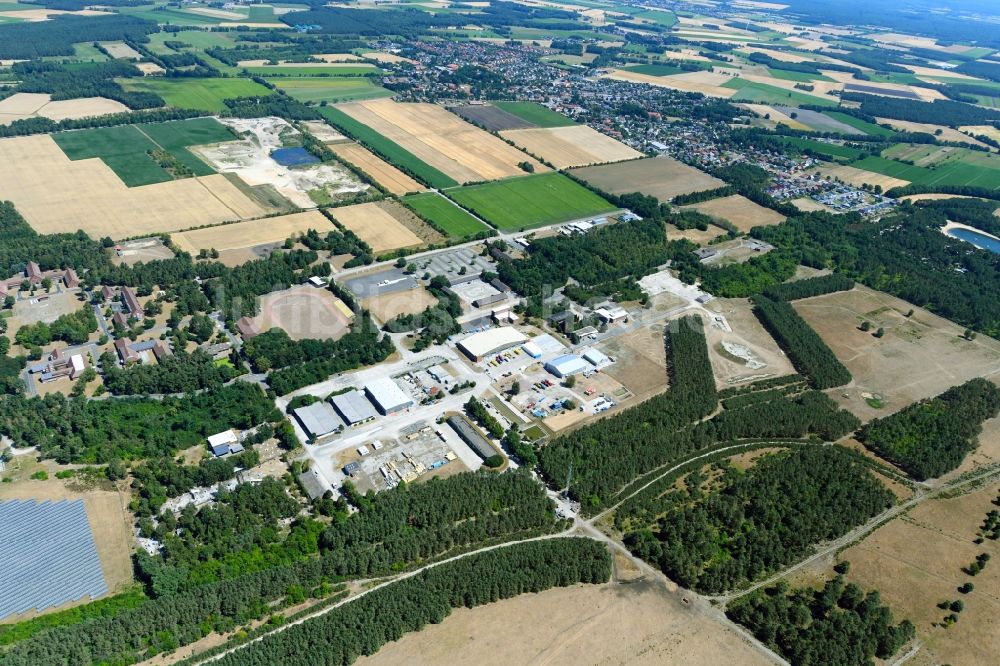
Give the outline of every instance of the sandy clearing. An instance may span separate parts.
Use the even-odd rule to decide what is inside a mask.
[[[267,213],[247,198],[221,174],[128,188],[101,159],[69,160],[49,135],[0,139],[0,199],[11,200],[35,230],[43,234],[70,232],[81,229],[94,238],[109,236],[117,239],[179,230],[240,219],[242,213],[253,211],[254,217]],[[226,205],[223,200],[239,203],[236,211]]]
[[[787,218],[772,210],[761,206],[740,195],[733,195],[695,204],[683,208],[692,208],[711,217],[723,219],[733,224],[742,232],[746,232],[756,226],[770,226],[782,223]]]
[[[337,106],[344,112],[382,134],[427,163],[461,183],[473,181],[492,180],[524,174],[518,163],[526,161],[533,164],[536,172],[545,172],[548,168],[494,136],[470,124],[439,106],[425,103],[398,103],[388,99],[350,103]]]
[[[422,239],[404,225],[387,210],[388,206],[378,205],[383,202],[361,204],[337,208],[332,211],[334,218],[346,228],[350,230],[371,246],[374,252],[378,253],[401,248],[417,246],[423,244]]]
[[[263,332],[275,327],[285,330],[293,340],[316,339],[339,339],[347,332],[351,319],[344,314],[351,312],[343,302],[327,289],[319,289],[309,285],[298,285],[285,290],[269,293],[259,299],[259,314],[252,319],[256,329]]]
[[[510,130],[500,133],[504,138],[510,140],[534,155],[538,155],[559,169],[641,158],[643,154],[613,138],[603,134],[586,125],[577,125],[563,127]]]
[[[704,317],[707,342],[716,383],[719,389],[745,383],[756,377],[767,376],[780,376],[794,373],[795,369],[788,358],[753,313],[748,299],[714,299],[705,307],[710,311],[722,316],[732,331],[726,331],[712,322],[710,318]]]
[[[416,314],[437,303],[437,299],[423,288],[417,288],[405,291],[389,293],[365,299],[362,303],[363,307],[369,310],[378,321],[385,322],[403,314]]]
[[[156,75],[165,73],[165,69],[156,63],[148,62],[142,62],[138,63],[135,63],[135,67],[139,69],[145,76]]]
[[[454,662],[457,654],[463,664],[625,664],[636,666],[683,663],[692,666],[727,663],[751,665],[768,663],[733,630],[718,623],[704,611],[684,605],[678,594],[668,593],[663,587],[642,581],[630,583],[556,588],[540,593],[523,595],[474,609],[456,608],[446,620],[383,647],[376,655],[359,659],[356,666],[383,666],[405,663],[411,666],[435,666]]]
[[[810,131],[810,127],[792,118],[786,114],[769,105],[744,103],[736,105],[750,110],[756,113],[761,117],[770,116],[770,120],[777,124],[784,124],[791,129]]]
[[[140,60],[142,56],[140,53],[124,42],[102,42],[98,44],[107,52],[110,57],[118,59]]]
[[[285,215],[176,233],[172,235],[172,240],[183,251],[194,254],[203,249],[232,250],[282,242],[289,237],[314,229],[322,233],[335,230],[333,224],[321,213],[316,210]]]
[[[601,76],[608,79],[643,83],[688,92],[696,92],[711,96],[728,99],[736,94],[737,90],[719,86],[679,79],[674,76],[653,76],[625,70],[613,69]]]
[[[925,133],[934,135],[939,129],[941,132],[938,139],[945,141],[963,143],[989,148],[987,145],[955,129],[945,126],[926,123],[922,123],[885,118],[875,118],[879,124],[887,124],[900,131]]]
[[[358,144],[353,142],[331,144],[328,147],[333,153],[347,162],[359,168],[370,176],[380,185],[393,194],[398,195],[425,190],[424,186]]]
[[[845,165],[820,167],[817,171],[828,178],[839,179],[844,182],[859,187],[866,183],[872,185],[881,185],[884,191],[896,187],[901,187],[911,184],[908,181]]]

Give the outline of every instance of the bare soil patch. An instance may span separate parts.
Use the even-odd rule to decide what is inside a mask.
[[[603,343],[602,352],[616,358],[616,362],[602,371],[622,384],[641,401],[666,390],[668,384],[667,380],[665,354],[663,336],[663,324],[656,324],[628,333],[611,338]]]
[[[377,320],[384,322],[392,319],[402,314],[416,314],[433,305],[437,302],[433,295],[422,288],[417,288],[406,291],[389,293],[363,300],[363,306],[371,312]]]
[[[607,165],[581,168],[572,170],[573,175],[603,190],[613,194],[623,194],[638,191],[657,198],[661,201],[667,201],[678,195],[717,188],[723,186],[724,182],[695,168],[668,157],[660,156]]]
[[[534,124],[506,111],[492,105],[464,105],[452,108],[455,113],[466,119],[491,131],[499,131],[534,128]]]
[[[539,156],[559,169],[642,158],[641,153],[613,138],[603,134],[586,125],[574,125],[561,127],[512,130],[500,133],[504,138],[512,141],[532,154]]]
[[[795,372],[794,367],[774,340],[753,314],[752,307],[747,299],[714,299],[705,306],[710,314],[704,318],[705,330],[717,386],[723,388],[741,384],[759,378],[788,375]]]
[[[293,340],[312,339],[337,339],[347,332],[351,320],[345,313],[349,311],[344,303],[328,290],[302,285],[285,290],[268,294],[260,298],[260,313],[252,320],[258,331],[266,331],[274,327],[284,329]]]

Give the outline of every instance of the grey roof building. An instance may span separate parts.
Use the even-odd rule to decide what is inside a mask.
[[[349,425],[354,425],[374,419],[378,415],[373,406],[365,397],[362,393],[356,390],[355,390],[332,397],[331,401],[338,414],[342,417],[345,423]]]
[[[338,416],[331,405],[323,400],[313,404],[295,409],[293,414],[313,440],[342,428],[345,424]]]
[[[472,450],[484,460],[498,453],[492,445],[468,420],[461,416],[456,415],[448,418],[447,422],[455,431],[464,442],[469,445]]]

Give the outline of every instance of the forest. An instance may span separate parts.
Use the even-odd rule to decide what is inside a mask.
[[[792,362],[798,372],[807,378],[813,387],[822,390],[845,384],[851,380],[850,372],[836,357],[831,349],[787,301],[776,301],[762,295],[752,297],[754,313]]]
[[[232,428],[245,429],[267,422],[276,422],[282,417],[258,385],[236,383],[204,394],[159,400],[123,399],[92,401],[81,398],[67,398],[60,393],[30,398],[20,395],[0,395],[0,433],[10,437],[17,447],[37,446],[40,456],[64,463],[101,463],[167,454],[202,443],[207,436]]]
[[[133,503],[134,512],[140,516],[147,517],[157,513],[168,498],[176,497],[196,487],[207,487],[234,478],[237,469],[247,469],[259,464],[259,455],[255,449],[247,448],[244,452],[220,458],[204,458],[195,465],[182,464],[169,457],[157,456],[131,468],[132,484],[140,501]]]
[[[660,567],[664,573],[681,585],[711,595],[743,586],[804,557],[816,542],[834,539],[894,504],[894,495],[870,472],[867,463],[857,454],[836,446],[808,446],[762,456],[745,472],[723,460],[707,471],[696,470],[685,476],[683,489],[672,490],[657,500],[659,510],[650,524],[642,527],[633,523],[633,530],[625,534],[625,543],[634,554]]]
[[[330,664],[352,664],[359,656],[374,654],[380,647],[430,623],[441,623],[455,607],[471,608],[521,594],[581,583],[597,584],[606,582],[611,574],[611,556],[603,545],[590,539],[568,538],[512,545],[499,550],[477,554],[427,570],[414,577],[372,592],[364,597],[328,613],[267,637],[218,660],[219,666],[313,666],[318,652]]]
[[[936,397],[916,402],[889,416],[871,421],[859,433],[858,439],[880,456],[900,467],[914,478],[921,481],[940,476],[958,467],[968,453],[975,449],[983,422],[997,416],[1000,411],[1000,389],[986,379],[975,378],[965,383],[951,388]]]
[[[866,592],[854,583],[845,583],[841,575],[829,580],[819,590],[809,587],[791,588],[783,581],[764,589],[755,591],[731,603],[725,611],[730,619],[746,627],[760,640],[794,664],[825,664],[829,666],[851,666],[874,663],[873,658],[888,660],[904,645],[915,638],[915,628],[910,621],[904,620],[895,626],[891,609],[882,603],[878,591]]]
[[[849,290],[854,287],[855,281],[839,273],[830,273],[832,274],[787,282],[770,286],[763,291],[763,295],[774,301],[789,301],[812,297],[836,292]]]
[[[220,387],[240,374],[239,370],[227,365],[216,365],[210,355],[199,349],[189,354],[181,350],[164,357],[155,364],[147,365],[140,364],[125,368],[119,367],[116,356],[106,351],[100,359],[104,377],[103,382],[108,391],[115,395],[148,395],[179,394]]]
[[[17,63],[10,69],[21,81],[17,88],[18,92],[49,93],[52,100],[62,100],[86,97],[103,97],[121,102],[131,109],[150,109],[166,105],[164,100],[155,94],[147,92],[128,92],[113,79],[117,77],[142,77],[141,71],[130,63],[118,59],[105,63],[94,63],[84,67],[69,68],[54,62],[31,62]]]
[[[70,56],[74,55],[73,44],[84,42],[127,40],[139,42],[146,41],[147,35],[160,30],[156,23],[135,17],[115,14],[110,16],[56,16],[44,21],[0,24],[0,58],[28,60],[48,56]]]
[[[841,97],[846,101],[861,102],[860,110],[868,115],[922,123],[936,124],[955,127],[965,125],[986,125],[1000,120],[1000,111],[985,108],[951,100],[937,100],[929,102],[893,97],[846,92]]]

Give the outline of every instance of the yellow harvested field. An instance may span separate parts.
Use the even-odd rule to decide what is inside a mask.
[[[736,89],[722,87],[721,84],[731,77],[705,72],[699,72],[701,81],[691,81],[686,74],[663,76],[655,76],[627,70],[613,69],[601,77],[616,80],[636,82],[688,92],[696,92],[711,96],[728,99],[737,93]],[[720,81],[717,77],[721,77]]]
[[[206,7],[194,7],[183,10],[189,13],[226,20],[241,20],[248,17],[243,14],[229,11]]]
[[[965,195],[958,195],[938,193],[927,193],[923,194],[917,194],[900,197],[901,200],[910,202],[923,201],[929,201],[953,199],[975,199],[978,197],[974,197]]]
[[[920,37],[898,33],[877,33],[864,36],[878,42],[898,46],[931,49],[947,53],[963,53],[970,50],[972,47],[964,45],[955,44],[947,46],[940,46],[935,39],[926,37]]]
[[[911,184],[908,181],[844,165],[820,167],[817,171],[826,177],[840,180],[846,183],[859,187],[865,184],[880,185],[884,191],[896,187],[901,187]]]
[[[907,132],[924,133],[933,135],[940,129],[939,140],[943,141],[963,143],[989,148],[987,145],[959,131],[947,126],[899,120],[879,117],[875,120],[880,124],[888,124],[897,130]]]
[[[501,132],[501,136],[533,154],[541,157],[559,169],[635,159],[643,156],[643,154],[613,138],[603,134],[586,125],[560,127],[512,130]]]
[[[812,62],[816,59],[807,56],[758,47],[746,46],[735,49],[736,52],[749,55],[757,53],[763,54],[780,61],[792,63]]]
[[[35,93],[17,93],[0,101],[0,125],[8,125],[17,120],[35,117],[44,117],[56,121],[67,119],[75,119],[98,116],[129,111],[128,107],[119,102],[101,97],[81,98],[69,100],[50,101],[50,95]]]
[[[369,52],[362,54],[363,57],[380,63],[389,64],[394,64],[402,62],[413,63],[416,61],[394,54],[379,52]]]
[[[331,212],[337,221],[371,246],[374,252],[378,253],[401,248],[421,245],[424,241],[387,210],[388,206],[383,206],[376,202],[337,208]]]
[[[808,131],[810,128],[771,106],[762,104],[750,104],[737,104],[737,106],[743,107],[756,113],[763,118],[767,115],[774,124],[784,124],[791,129]]]
[[[783,223],[786,218],[782,215],[770,209],[761,206],[740,195],[733,195],[703,202],[684,207],[693,209],[711,217],[725,220],[733,224],[742,232],[746,232],[756,226],[769,226]]]
[[[981,79],[951,70],[927,67],[911,64],[904,62],[894,63],[909,70],[919,77],[934,79],[939,78],[960,79],[972,82],[982,81]]]
[[[965,132],[978,136],[983,135],[996,141],[1000,141],[1000,128],[989,126],[963,126],[959,128],[959,130]]]
[[[107,12],[92,10],[68,11],[49,9],[23,9],[21,10],[12,10],[0,12],[0,17],[16,19],[29,22],[35,22],[49,20],[54,16],[63,15],[90,16],[107,15]],[[31,5],[21,5],[27,7]]]
[[[399,195],[414,192],[422,191],[426,188],[412,178],[358,144],[353,142],[331,144],[327,147],[337,156],[347,162],[359,168],[370,176],[380,185],[393,194]]]
[[[526,161],[533,164],[536,172],[547,171],[546,167],[500,139],[470,124],[439,106],[425,103],[398,103],[388,99],[381,99],[337,105],[340,110],[375,130],[428,164],[461,183],[497,179],[524,174],[518,164]]]
[[[190,178],[130,188],[100,159],[69,160],[49,135],[0,139],[0,199],[11,200],[33,228],[40,233],[49,234],[82,230],[95,239],[110,235],[114,239],[182,230],[264,215],[268,212],[252,201],[222,175]]]
[[[193,254],[202,249],[216,249],[220,251],[239,249],[274,243],[280,243],[291,236],[304,233],[310,229],[314,229],[323,233],[334,230],[332,223],[319,211],[311,211],[193,230],[172,234],[172,240],[181,250]]]

